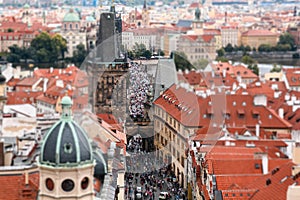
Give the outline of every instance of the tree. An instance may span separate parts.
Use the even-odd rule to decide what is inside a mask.
[[[193,67],[189,61],[188,62],[187,55],[183,52],[179,52],[175,51],[171,53],[171,57],[175,59],[174,60],[176,67],[177,70],[181,69],[182,71],[187,70],[185,69],[191,70]]]
[[[285,51],[283,52],[290,51],[291,50],[291,46],[288,44],[277,44],[276,46],[276,50],[279,51]]]
[[[245,50],[245,48],[243,44],[237,48],[239,49],[237,50],[244,52]]]
[[[249,69],[254,73],[257,75],[259,75],[259,69],[256,63],[256,60],[255,60],[251,57],[247,55],[246,55],[244,56],[243,56],[241,61],[245,64],[249,65],[248,66],[248,70]]]
[[[251,48],[248,44],[245,48],[246,53],[247,52],[250,52],[251,50]]]
[[[82,65],[81,64],[85,59],[87,55],[87,52],[84,45],[81,42],[80,44],[76,46],[76,50],[73,53],[72,61],[78,66]]]
[[[143,52],[142,56],[146,58],[146,59],[150,59],[152,55],[153,54],[149,51],[151,50],[147,50]]]
[[[33,47],[36,51],[36,58],[38,62],[50,62],[52,63],[57,61],[58,59],[58,53],[57,48],[55,44],[49,34],[45,32],[43,32],[36,37],[36,38],[31,41],[31,47]]]
[[[165,54],[163,50],[159,49],[158,50],[158,56],[165,56]]]
[[[295,44],[295,40],[293,36],[289,33],[286,32],[286,33],[281,34],[279,38],[278,44],[287,45],[289,45],[291,50],[296,50],[295,47],[296,47]]]
[[[268,44],[262,44],[258,47],[258,51],[261,52],[271,52],[271,46]]]
[[[218,57],[217,56],[216,61],[224,62],[228,62],[230,60],[224,57]]]
[[[61,56],[62,59],[64,59],[65,52],[67,52],[67,43],[66,39],[64,39],[61,35],[57,34],[56,34],[52,37],[52,41],[54,44],[54,46],[56,49],[57,54]]]
[[[209,60],[203,59],[199,59],[201,60],[197,60],[194,64],[193,62],[193,66],[197,69],[205,69],[209,62],[207,61]]]
[[[223,57],[225,55],[225,51],[224,48],[220,48],[222,49],[217,50],[217,53],[218,57]]]
[[[18,54],[9,54],[7,57],[7,61],[13,63],[19,63],[21,58]]]
[[[254,74],[259,75],[259,69],[257,65],[258,64],[251,64],[253,65],[248,65],[248,69],[250,69]]]
[[[227,44],[225,48],[224,47],[225,52],[232,52],[234,49],[232,45],[233,44],[228,43],[230,44]]]
[[[134,56],[135,58],[139,58],[143,55],[146,50],[146,46],[145,45],[141,43],[142,44],[135,43],[135,45],[133,47]]]
[[[280,72],[282,68],[281,64],[280,66],[278,66],[275,64],[274,64],[272,69],[270,70],[271,74],[273,72]]]
[[[250,64],[250,65],[255,63],[255,60],[251,57],[247,55],[243,56],[241,61],[246,64]]]

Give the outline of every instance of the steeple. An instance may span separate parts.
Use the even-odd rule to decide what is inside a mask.
[[[146,4],[146,0],[144,0],[143,9],[144,10],[146,10],[147,9]]]
[[[114,0],[112,0],[112,4],[110,8],[110,12],[115,13],[115,9]]]

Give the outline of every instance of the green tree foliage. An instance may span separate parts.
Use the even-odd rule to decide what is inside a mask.
[[[188,61],[187,56],[184,52],[180,52],[176,51],[171,53],[171,56],[174,60],[176,67],[177,70],[181,69],[183,71],[187,69],[190,70],[193,68],[192,64]]]
[[[65,52],[67,52],[67,43],[66,39],[64,39],[61,35],[57,34],[56,34],[52,37],[52,41],[54,44],[55,49],[56,47],[56,52],[58,56],[60,56],[63,60],[65,56]]]
[[[25,60],[26,63],[28,59],[31,59],[38,63],[53,63],[57,62],[60,58],[64,60],[64,54],[67,50],[67,41],[59,35],[57,34],[52,37],[47,33],[46,32],[42,32],[35,38],[31,41],[31,44],[29,48],[21,48],[15,45],[9,47],[9,52],[10,52],[7,58],[8,61],[11,62],[15,63],[20,62],[20,58],[21,59]]]
[[[251,48],[248,44],[245,48],[246,53],[247,52],[250,52],[251,50]]]
[[[224,62],[228,62],[230,60],[228,58],[222,57],[218,57],[217,56],[216,61]]]
[[[139,59],[145,57],[143,58],[150,59],[152,55],[152,52],[149,50],[145,48],[147,47],[143,44],[134,43],[136,44],[133,46],[133,50],[132,51],[128,51],[128,57],[131,59]],[[161,55],[163,54],[162,50],[161,52],[160,50]]]
[[[258,68],[256,60],[255,60],[251,57],[247,55],[243,56],[241,61],[245,64],[249,65],[248,66],[248,70],[249,68],[254,74],[259,75],[259,68]]]
[[[271,50],[272,50],[270,45],[268,44],[262,44],[258,47],[258,51],[261,52],[271,52]]]
[[[225,51],[224,48],[220,48],[222,49],[217,50],[217,56],[219,57],[223,57],[225,55]]]
[[[255,62],[255,60],[251,57],[247,55],[246,55],[244,56],[243,56],[241,61],[245,64],[254,64]]]
[[[22,50],[21,48],[14,44],[15,45],[13,45],[9,47],[8,48],[10,53],[8,54],[7,59],[8,62],[17,63],[19,63],[21,58]]]
[[[296,50],[295,47],[296,47],[295,44],[295,40],[293,36],[289,33],[286,32],[286,33],[281,34],[279,38],[278,45],[289,45],[291,50]]]
[[[271,68],[270,72],[280,72],[282,68],[282,66],[281,65],[277,66],[278,65],[274,64],[272,70]]]
[[[258,64],[251,64],[253,65],[248,65],[248,69],[250,69],[254,74],[259,75],[259,69],[257,65]]]
[[[225,52],[232,52],[234,49],[232,45],[233,44],[228,43],[230,44],[227,44],[225,48],[224,47]]]
[[[152,55],[153,54],[149,51],[151,50],[147,50],[143,52],[142,56],[146,58],[146,59],[150,59]]]
[[[140,44],[136,43],[135,44],[133,48],[133,50],[135,57],[135,58],[139,58],[144,54],[146,50],[146,46],[144,44]]]
[[[209,62],[207,61],[209,60],[203,59],[199,59],[201,60],[197,60],[194,64],[193,62],[193,66],[197,69],[205,69]]]
[[[80,44],[76,46],[76,50],[73,52],[73,56],[72,61],[73,63],[74,61],[75,65],[80,66],[82,62],[83,62],[87,55],[87,52],[84,45],[82,44]]]

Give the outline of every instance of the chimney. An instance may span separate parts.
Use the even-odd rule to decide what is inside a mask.
[[[260,135],[260,127],[259,123],[257,124],[256,125],[256,135],[259,139]]]
[[[223,69],[223,76],[225,79],[226,75],[226,69]]]
[[[43,92],[46,92],[47,88],[48,79],[46,78],[44,78],[43,83]]]
[[[62,72],[62,69],[59,69],[59,74],[63,73]]]
[[[5,158],[4,160],[5,156],[4,145],[4,141],[0,141],[0,166],[4,166],[5,164]]]
[[[264,175],[267,174],[268,174],[268,154],[266,153],[262,155],[262,170]]]
[[[25,184],[28,185],[29,184],[29,180],[28,173],[26,170],[24,176],[25,174]]]
[[[283,119],[284,117],[284,109],[283,108],[279,108],[278,113],[279,117]]]
[[[50,73],[53,73],[53,67],[50,67]]]

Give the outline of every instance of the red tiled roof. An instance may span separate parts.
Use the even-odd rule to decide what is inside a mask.
[[[27,186],[25,183],[25,175],[23,174],[10,174],[4,175],[6,174],[1,174],[0,179],[0,185],[1,183],[0,192],[0,199],[18,200],[23,199],[29,200],[33,200],[37,199],[37,196],[39,188],[38,189],[39,183],[39,175],[38,171],[33,173],[29,173],[28,176],[29,180],[29,184]]]
[[[214,37],[214,35],[203,35],[201,36],[203,40],[203,41],[209,43],[207,42],[211,42],[211,41]]]
[[[168,89],[159,97],[155,100],[154,104],[168,112],[171,116],[185,126],[189,126],[202,127],[207,126],[210,122],[219,123],[223,123],[223,113],[224,107],[230,111],[230,118],[225,121],[228,127],[243,127],[254,128],[258,121],[257,119],[253,117],[251,110],[256,109],[260,114],[261,128],[270,128],[289,129],[293,126],[283,119],[282,119],[272,110],[263,106],[255,106],[253,103],[253,97],[249,95],[214,95],[204,98],[196,95],[192,92],[185,91],[186,89],[173,85]],[[207,116],[205,116],[207,108],[209,104],[212,104],[214,111],[214,116],[212,119]],[[242,109],[243,109],[245,113],[243,117],[240,117],[236,111]]]
[[[36,98],[44,92],[39,91],[37,92],[33,92],[17,91],[15,92],[7,92],[7,103],[5,103],[9,105],[22,104],[31,104],[36,103]]]
[[[248,182],[252,182],[256,179],[262,176],[263,175],[257,174],[248,174],[242,175],[240,174],[236,175],[232,174],[228,175],[223,175],[216,175],[216,179],[218,190],[222,190],[223,193],[223,190],[227,190],[234,184],[238,185],[241,188],[246,188],[244,187],[250,183]]]
[[[7,86],[14,87],[15,87],[20,80],[20,79],[13,78],[11,79],[7,82]]]
[[[286,78],[289,84],[289,86],[298,86],[299,88],[300,84],[300,68],[283,68],[283,70],[286,76]]]
[[[265,36],[263,37],[268,36],[277,36],[279,35],[268,30],[249,30],[247,31],[243,33],[242,32],[242,36]]]
[[[286,199],[286,196],[288,187],[297,181],[297,179],[293,180],[292,172],[292,168],[295,164],[291,162],[288,162],[278,167],[278,170],[263,176],[264,177],[259,178],[255,181],[250,183],[245,187],[250,188],[254,188],[259,190],[253,195],[254,196],[250,199],[257,200],[266,199],[279,200]],[[266,184],[269,183],[268,185]]]
[[[196,41],[198,37],[197,35],[181,35],[180,37],[183,39],[187,39],[192,41]]]

